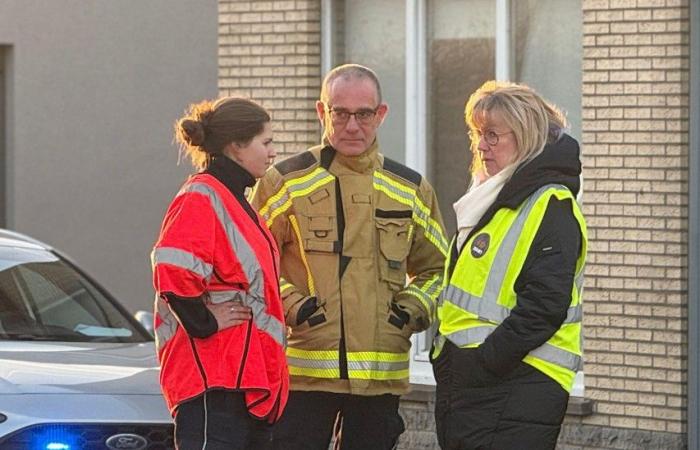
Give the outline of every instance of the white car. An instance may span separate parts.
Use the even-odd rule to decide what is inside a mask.
[[[111,295],[62,254],[49,246],[23,235],[0,229],[0,450],[164,450],[173,448],[173,425],[162,396],[158,380],[159,370],[152,337],[144,326],[127,312]],[[144,313],[146,328],[150,317]]]

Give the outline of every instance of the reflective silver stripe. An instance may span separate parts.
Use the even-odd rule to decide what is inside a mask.
[[[321,171],[305,182],[300,183],[288,184],[289,182],[285,183],[282,188],[286,190],[280,199],[269,205],[263,218],[267,221],[272,213],[289,201],[292,192],[303,190],[309,187],[315,183],[327,178],[333,179],[333,177],[328,171]]]
[[[409,361],[388,362],[367,360],[363,361],[347,361],[348,370],[364,370],[388,372],[406,370],[409,368]],[[312,369],[317,369],[330,370],[339,368],[339,363],[337,359],[331,360],[307,359],[295,357],[287,356],[287,361],[290,366]]]
[[[550,344],[546,343],[528,353],[529,355],[540,359],[574,371],[579,370],[582,366],[582,360],[581,356],[570,352]],[[495,326],[481,326],[463,330],[444,336],[457,346],[461,347],[483,343],[486,339],[496,328]]]
[[[286,347],[286,326],[265,311],[263,271],[252,249],[232,219],[215,190],[205,183],[196,182],[187,186],[182,192],[194,192],[207,196],[215,213],[224,229],[232,249],[239,261],[249,283],[247,299],[252,297],[258,300],[247,303],[253,310],[254,321],[258,329],[266,333],[282,346]]]
[[[169,247],[158,247],[153,250],[151,255],[152,266],[155,270],[155,266],[159,264],[168,264],[176,266],[192,272],[200,276],[205,279],[209,279],[213,271],[212,265],[202,260],[193,254],[177,248]]]
[[[158,353],[175,334],[178,326],[178,322],[165,301],[157,295],[156,295],[154,307],[155,313],[162,321],[154,330],[157,351]]]
[[[584,264],[581,269],[579,274],[575,277],[575,284],[578,292],[581,293],[583,288],[584,280],[585,264]]]
[[[526,220],[540,195],[550,188],[558,186],[550,185],[546,185],[538,190],[530,196],[526,204],[521,209],[518,215],[506,234],[505,238],[500,246],[491,266],[483,296],[483,298],[489,301],[496,302],[506,274],[507,269],[515,251],[515,248],[521,236]]]
[[[287,354],[287,361],[288,365],[296,367],[315,369],[339,369],[339,363],[337,359],[329,360],[309,359],[305,359],[296,357],[292,357]]]
[[[443,295],[444,300],[478,316],[480,319],[492,322],[499,323],[505,320],[512,311],[508,308],[483,298],[478,297],[470,294],[453,285],[450,284]],[[567,308],[567,316],[564,323],[572,323],[581,322],[583,313],[581,304]]]
[[[469,345],[482,343],[493,331],[497,327],[485,325],[486,326],[480,326],[457,331],[445,336],[445,337],[457,346],[461,347]]]
[[[529,352],[529,355],[557,365],[568,369],[574,371],[580,370],[582,367],[582,360],[581,356],[555,346],[547,343],[544,344],[531,352]]]
[[[365,370],[386,372],[406,370],[409,368],[409,361],[392,362],[372,361],[348,361],[348,370]]]

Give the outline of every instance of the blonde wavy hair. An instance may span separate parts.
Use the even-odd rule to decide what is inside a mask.
[[[545,145],[556,140],[568,125],[564,114],[557,106],[547,101],[527,85],[504,81],[491,80],[486,82],[469,97],[465,107],[465,122],[470,131],[475,132],[482,130],[485,124],[490,121],[492,115],[497,115],[512,131],[516,141],[517,147],[514,163],[521,164],[534,158],[541,153]],[[473,156],[471,168],[472,179],[486,170],[478,148],[478,140],[473,139],[471,143],[471,149]]]

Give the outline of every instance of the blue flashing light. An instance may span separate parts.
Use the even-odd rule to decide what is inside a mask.
[[[33,441],[32,450],[78,450],[79,438],[74,432],[71,432],[69,428],[59,425],[55,425],[46,427],[39,433],[34,436]]]
[[[46,445],[45,449],[48,450],[71,450],[71,446],[69,444],[57,442],[51,442]]]

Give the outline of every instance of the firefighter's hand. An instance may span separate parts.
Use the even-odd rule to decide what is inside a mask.
[[[215,304],[208,303],[207,307],[214,316],[217,322],[219,331],[234,326],[240,325],[248,321],[252,318],[252,311],[250,307],[244,305],[240,302],[236,301],[229,301],[221,303]]]

